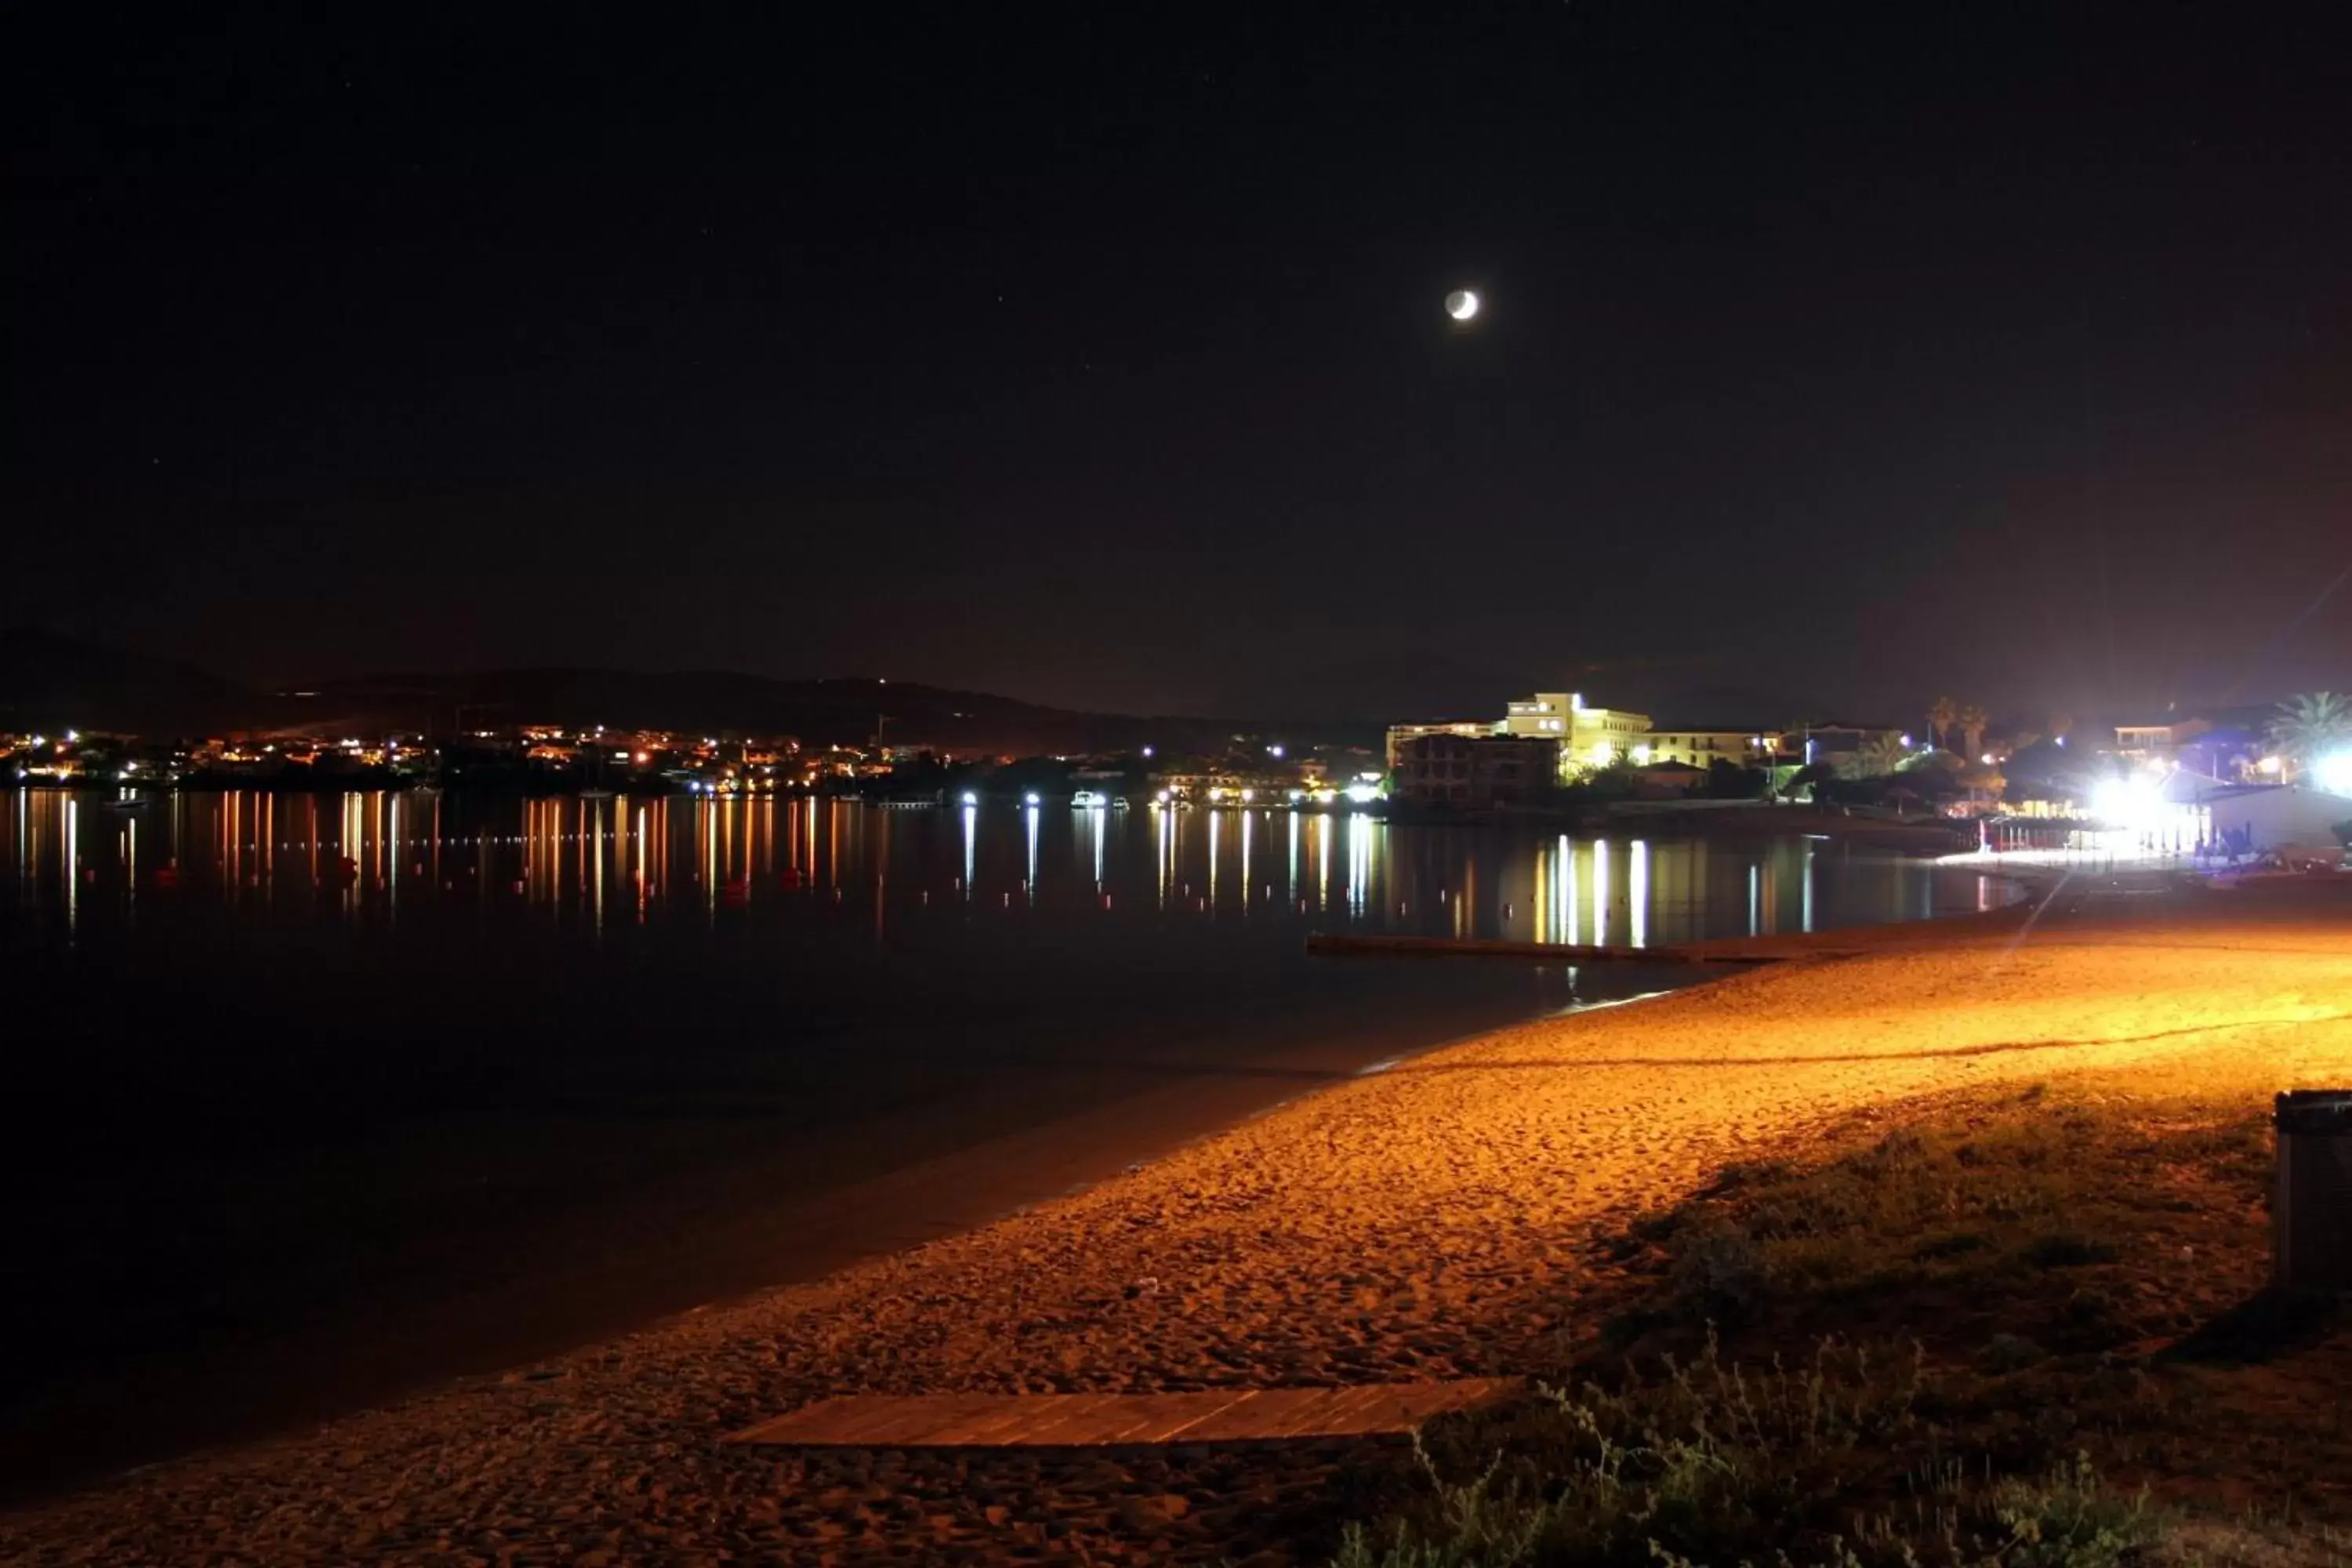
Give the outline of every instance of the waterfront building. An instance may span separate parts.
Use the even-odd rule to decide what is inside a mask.
[[[1393,773],[1399,766],[1401,746],[1419,736],[1441,734],[1470,738],[1490,736],[1497,732],[1498,725],[1492,721],[1433,721],[1391,725],[1386,731],[1384,761],[1387,771]]]
[[[1776,762],[1783,738],[1780,729],[1748,726],[1697,726],[1666,725],[1643,736],[1635,747],[1635,760],[1656,763],[1680,763],[1705,770],[1718,761],[1740,767],[1769,767]]]
[[[1652,798],[1682,798],[1705,794],[1710,778],[1707,769],[1680,761],[1658,761],[1636,766],[1635,772],[1641,795]]]
[[[1560,775],[1560,742],[1548,736],[1471,735],[1433,731],[1406,738],[1397,747],[1392,773],[1394,795],[1415,805],[1472,809],[1536,803],[1555,786]]]
[[[1510,736],[1552,740],[1559,744],[1559,773],[1564,778],[1583,768],[1604,766],[1622,754],[1631,756],[1653,726],[1650,716],[1628,710],[1588,706],[1579,692],[1539,693],[1509,702],[1499,733]]]

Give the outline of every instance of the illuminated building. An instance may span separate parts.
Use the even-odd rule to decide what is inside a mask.
[[[1498,732],[1508,736],[1551,739],[1559,744],[1559,773],[1563,779],[1583,769],[1607,765],[1620,755],[1633,756],[1653,726],[1650,716],[1629,710],[1587,706],[1580,693],[1540,693],[1510,702]]]

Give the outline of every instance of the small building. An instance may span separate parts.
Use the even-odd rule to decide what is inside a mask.
[[[2260,784],[2201,789],[2196,792],[2197,803],[2205,809],[2213,838],[2232,841],[2242,850],[2255,853],[2285,848],[2324,850],[2338,844],[2335,825],[2352,820],[2352,797],[2292,784]]]
[[[1640,792],[1643,796],[1653,798],[1680,798],[1704,794],[1710,779],[1709,769],[1679,761],[1663,761],[1637,767],[1635,773]]]
[[[2179,750],[2210,731],[2214,725],[2200,717],[2170,717],[2137,722],[2118,722],[2113,726],[2116,740],[2114,754],[2131,763],[2169,763],[2175,760]]]
[[[1442,734],[1471,738],[1490,736],[1496,732],[1497,725],[1488,721],[1430,721],[1391,725],[1387,730],[1384,754],[1385,766],[1392,773],[1399,765],[1401,748],[1405,742],[1423,735]]]
[[[1560,742],[1546,737],[1477,735],[1430,732],[1410,737],[1398,745],[1392,795],[1415,805],[1470,809],[1534,803],[1556,786],[1559,774]]]
[[[1841,756],[1862,752],[1879,743],[1907,743],[1910,736],[1897,727],[1832,721],[1807,725],[1784,739],[1803,764],[1832,761]]]
[[[1680,763],[1704,770],[1718,760],[1741,767],[1770,767],[1777,759],[1782,737],[1779,728],[1747,726],[1670,726],[1663,727],[1643,737],[1633,751],[1636,763]]]

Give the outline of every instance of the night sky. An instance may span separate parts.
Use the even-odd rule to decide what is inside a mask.
[[[2352,492],[2352,81],[2320,9],[1551,3],[1483,5],[759,7],[722,22],[652,5],[485,22],[476,9],[11,7],[5,24],[5,620],[172,654],[256,680],[524,663],[886,675],[1123,711],[1381,716],[1492,708],[1518,689],[1578,687],[1596,700],[1681,704],[1685,721],[1781,721],[1812,709],[1903,720],[1943,690],[2011,715],[2238,699],[2351,680]],[[1440,306],[1465,284],[1489,307],[1465,331]]]

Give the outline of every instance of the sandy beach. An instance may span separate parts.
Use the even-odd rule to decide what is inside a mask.
[[[1286,1504],[1326,1485],[1330,1458],[1178,1452],[1146,1460],[722,1449],[722,1434],[839,1392],[1108,1391],[1342,1383],[1514,1373],[1566,1330],[1602,1264],[1587,1244],[1608,1220],[1678,1200],[1727,1160],[1801,1155],[1832,1119],[1951,1089],[2126,1069],[2137,1085],[2242,1086],[2249,1098],[2352,1077],[2352,899],[2296,889],[2238,892],[2068,879],[2038,910],[1838,936],[1831,955],[1748,970],[1687,992],[1495,1034],[1316,1092],[1091,1190],[813,1283],[701,1310],[620,1340],[257,1445],[193,1457],[0,1519],[0,1559],[38,1563],[689,1563],[751,1562],[1286,1560],[1276,1523]]]

